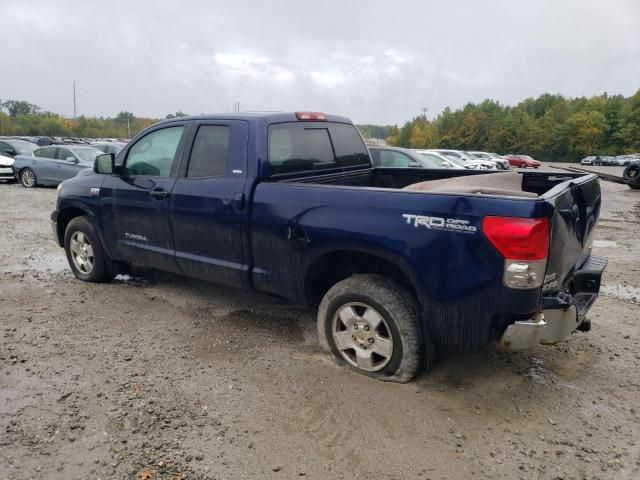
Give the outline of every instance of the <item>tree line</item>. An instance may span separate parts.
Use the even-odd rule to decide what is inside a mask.
[[[37,105],[21,100],[8,100],[0,103],[0,135],[65,137],[92,138],[130,138],[149,126],[160,120],[155,118],[139,117],[130,112],[122,111],[114,117],[93,117],[79,116],[74,120],[49,111],[44,111]],[[181,111],[168,115],[164,118],[173,118],[187,115]]]
[[[496,101],[488,99],[478,104],[469,103],[462,108],[455,110],[446,107],[433,121],[419,115],[401,127],[389,126],[383,132],[389,144],[411,148],[447,148],[465,150],[477,150],[501,153],[528,154],[540,160],[558,160],[574,161],[588,155],[617,155],[625,153],[640,152],[640,89],[628,98],[621,95],[610,96],[606,93],[588,98],[567,98],[561,95],[544,94],[536,98],[528,98],[514,106],[503,105]]]
[[[386,139],[391,145],[413,148],[445,148],[528,154],[542,160],[576,160],[588,155],[615,155],[640,151],[640,90],[630,97],[605,94],[591,97],[569,98],[560,95],[544,94],[536,98],[527,98],[513,107],[488,99],[478,104],[470,103],[459,109],[453,110],[447,107],[433,121],[419,115],[401,126],[364,124],[357,126],[365,137]],[[0,135],[32,135],[98,138],[129,138],[160,119],[138,117],[124,110],[114,117],[79,117],[74,120],[42,109],[38,106],[25,101],[8,100],[0,103]],[[182,111],[165,116],[170,119],[184,115]]]

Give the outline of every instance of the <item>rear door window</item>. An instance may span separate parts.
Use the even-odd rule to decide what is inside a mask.
[[[370,165],[369,155],[356,129],[352,125],[323,122],[293,122],[289,123],[274,124],[269,127],[269,162],[271,175],[336,168],[357,165]]]
[[[222,125],[201,125],[198,129],[191,152],[187,173],[187,177],[193,178],[204,177],[220,177],[225,175],[227,166],[227,162],[229,151],[230,127]]]
[[[54,159],[56,154],[56,150],[58,150],[54,147],[45,147],[34,151],[33,153],[36,157]]]
[[[412,160],[407,156],[402,153],[396,151],[386,150],[382,150],[380,156],[380,162],[381,166],[385,167],[408,168]]]

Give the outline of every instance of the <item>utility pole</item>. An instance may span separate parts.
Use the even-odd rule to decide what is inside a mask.
[[[128,115],[127,120],[128,136],[129,141],[131,138],[130,123],[130,119]]]
[[[77,112],[76,107],[76,83],[74,79],[73,84],[73,116],[74,122],[76,119]]]
[[[426,113],[428,109],[426,108],[428,107],[422,107],[422,109],[421,109],[423,113],[423,119],[426,121],[427,120]]]

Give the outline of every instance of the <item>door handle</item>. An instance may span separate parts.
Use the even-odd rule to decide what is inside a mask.
[[[157,189],[151,190],[149,194],[153,198],[159,200],[163,199],[169,196],[169,192],[163,189],[159,188]]]

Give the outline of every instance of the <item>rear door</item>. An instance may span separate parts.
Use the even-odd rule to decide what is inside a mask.
[[[177,263],[182,272],[186,275],[236,286],[242,286],[248,270],[243,253],[243,244],[246,240],[248,216],[245,194],[247,159],[248,123],[240,120],[224,121],[204,121],[196,123],[192,133],[193,140],[188,155],[188,162],[183,166],[173,189],[171,203],[171,225],[174,236]]]
[[[55,176],[55,170],[56,168],[55,159],[59,149],[58,147],[44,147],[36,150],[33,153],[34,157],[30,165],[24,165],[33,169],[35,173],[39,183],[52,183]]]
[[[121,157],[117,158],[123,162],[124,173],[120,175],[110,175],[105,178],[100,190],[101,202],[101,211],[106,242],[113,250],[112,254],[119,260],[142,264],[170,271],[179,271],[175,261],[175,248],[170,223],[170,212],[171,196],[178,170],[178,163],[184,144],[186,122],[178,122],[158,126],[133,141]]]

